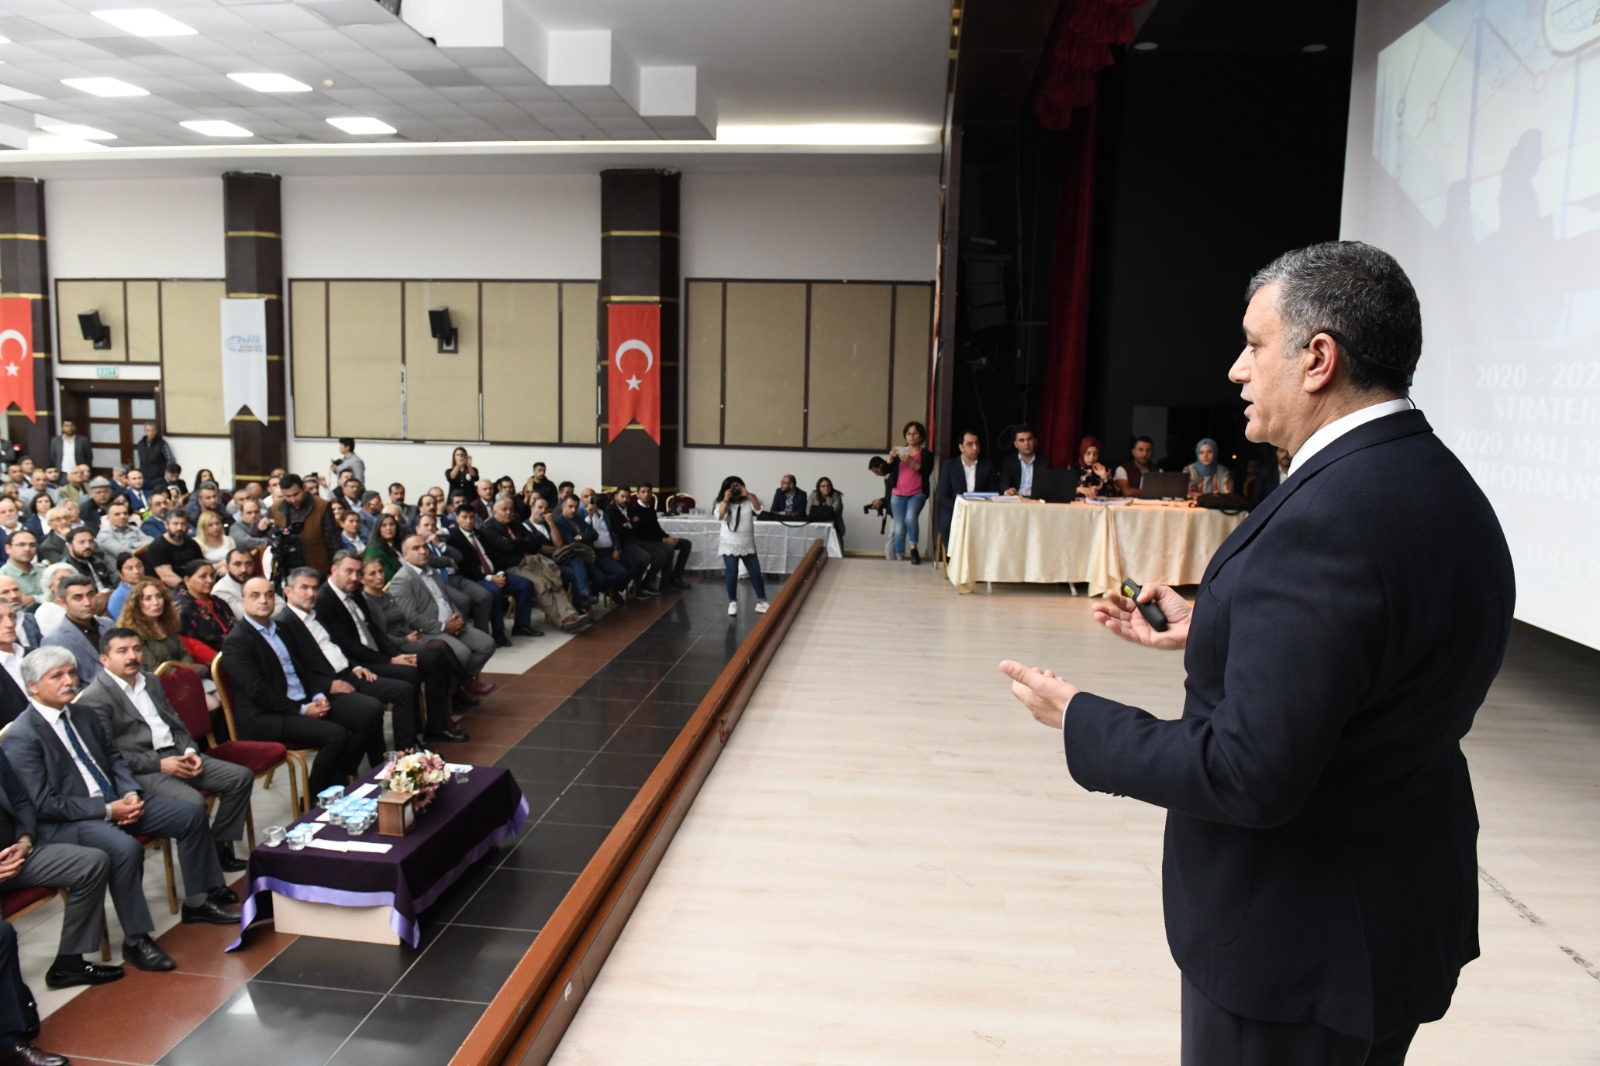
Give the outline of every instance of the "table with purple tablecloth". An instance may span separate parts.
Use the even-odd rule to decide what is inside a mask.
[[[275,847],[259,845],[251,852],[246,877],[247,891],[241,907],[241,930],[271,914],[273,904],[268,893],[303,903],[352,908],[387,908],[387,924],[398,937],[416,947],[420,935],[418,916],[428,908],[473,864],[498,843],[517,834],[527,817],[528,805],[511,773],[503,768],[480,767],[473,770],[465,782],[444,784],[406,837],[381,836],[374,828],[354,839],[343,829],[325,823],[316,838],[331,841],[355,840],[394,845],[387,853],[340,852],[311,847],[293,851],[286,843]],[[313,811],[300,820],[313,823],[321,811]],[[374,778],[369,774],[356,787]]]

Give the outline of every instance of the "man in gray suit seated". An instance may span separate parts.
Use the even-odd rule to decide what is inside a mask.
[[[61,579],[57,585],[57,596],[66,611],[66,618],[42,637],[41,647],[61,647],[70,652],[75,661],[79,683],[86,684],[93,681],[103,670],[99,653],[99,644],[104,633],[113,627],[112,620],[94,615],[95,586],[89,578],[75,574]]]
[[[124,932],[123,961],[143,970],[173,970],[176,963],[149,937],[154,928],[143,888],[144,849],[134,834],[175,838],[186,891],[181,916],[183,923],[238,924],[239,912],[225,904],[237,899],[225,886],[203,809],[160,796],[142,799],[137,782],[91,710],[71,704],[79,683],[71,652],[58,646],[36,649],[24,659],[22,673],[33,703],[12,725],[5,739],[6,753],[34,803],[40,841],[70,843],[94,848],[109,855],[111,896]]]
[[[131,629],[113,628],[101,638],[101,660],[105,670],[79,696],[78,704],[93,710],[146,795],[159,795],[205,808],[200,789],[217,797],[217,809],[210,825],[221,868],[226,872],[242,871],[247,864],[234,853],[233,842],[242,839],[255,776],[243,766],[199,754],[198,746],[167,699],[158,677],[141,669],[143,649],[140,637]]]
[[[470,680],[462,686],[470,695],[482,697],[495,689],[494,685],[480,680],[478,675],[496,650],[496,643],[488,634],[467,625],[446,594],[443,582],[429,564],[429,549],[421,536],[411,535],[402,542],[402,566],[391,581],[389,591],[404,614],[408,627],[428,639],[444,642],[457,657]]]
[[[123,968],[86,962],[82,956],[98,947],[103,927],[105,893],[111,862],[103,851],[68,843],[35,844],[37,829],[34,806],[24,785],[16,775],[4,753],[0,751],[0,893],[37,886],[68,889],[57,957],[45,974],[46,986],[55,989],[76,985],[103,984],[123,977]]]

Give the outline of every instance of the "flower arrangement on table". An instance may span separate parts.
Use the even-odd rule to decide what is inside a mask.
[[[380,770],[378,777],[387,791],[413,794],[413,810],[419,815],[431,805],[439,786],[451,778],[444,758],[430,751],[409,749],[398,753],[393,761]]]

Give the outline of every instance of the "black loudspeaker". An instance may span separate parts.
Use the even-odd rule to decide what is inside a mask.
[[[969,330],[974,332],[1006,325],[1010,318],[1006,303],[1005,272],[1010,256],[973,253],[968,253],[962,258],[965,275],[963,289],[965,299],[966,323]]]
[[[438,352],[443,353],[454,353],[458,351],[458,332],[452,323],[448,307],[430,308],[428,312],[431,336],[438,341]]]
[[[92,310],[87,312],[79,313],[78,318],[83,339],[91,341],[95,350],[108,350],[112,347],[110,329],[101,320],[97,310]]]

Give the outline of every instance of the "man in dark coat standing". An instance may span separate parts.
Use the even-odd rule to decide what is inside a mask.
[[[1168,808],[1162,889],[1169,945],[1182,973],[1182,1062],[1187,1066],[1245,1062],[1385,1066],[1401,1063],[1419,1024],[1444,1016],[1463,965],[1477,956],[1477,819],[1468,767],[1460,745],[1501,664],[1513,616],[1514,582],[1509,551],[1489,501],[1406,396],[1421,350],[1421,312],[1411,283],[1390,255],[1358,242],[1337,242],[1287,253],[1253,278],[1244,323],[1245,346],[1228,375],[1242,387],[1249,440],[1285,447],[1294,457],[1285,480],[1224,543],[1210,563],[1193,605],[1166,587],[1146,587],[1138,601],[1158,605],[1170,623],[1158,632],[1128,599],[1113,594],[1096,612],[1113,632],[1150,647],[1185,649],[1186,700],[1182,718],[1170,721],[1078,689],[1050,672],[1003,662],[1015,694],[1039,721],[1061,728],[1069,771],[1082,786]]]

